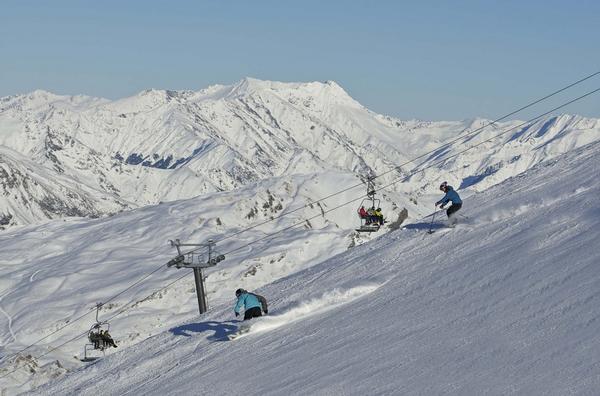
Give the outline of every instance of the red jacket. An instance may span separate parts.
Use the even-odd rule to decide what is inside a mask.
[[[363,208],[365,207],[361,207],[359,211],[359,216],[362,217],[367,217],[367,213],[365,209]]]

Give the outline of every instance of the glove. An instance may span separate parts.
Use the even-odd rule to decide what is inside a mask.
[[[264,313],[267,314],[268,314],[268,310],[264,310]]]
[[[237,312],[235,312],[235,316],[238,317],[239,315],[239,313]]]

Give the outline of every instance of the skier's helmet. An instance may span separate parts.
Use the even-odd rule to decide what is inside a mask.
[[[235,292],[236,297],[238,297],[243,293],[245,292],[244,289],[240,289],[242,288],[238,289]]]
[[[442,182],[439,188],[440,190],[445,192],[447,188],[448,185],[446,181]]]

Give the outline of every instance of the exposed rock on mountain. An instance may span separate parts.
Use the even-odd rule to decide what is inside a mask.
[[[114,101],[82,96],[60,96],[42,91],[0,99],[0,143],[3,155],[3,194],[0,200],[0,213],[5,224],[28,224],[49,218],[67,216],[98,216],[124,209],[197,196],[205,193],[232,190],[266,178],[334,171],[359,175],[385,175],[377,180],[382,185],[404,180],[388,188],[401,194],[395,200],[417,200],[430,185],[443,178],[462,188],[484,189],[522,171],[543,160],[599,138],[600,121],[574,116],[549,117],[521,128],[450,160],[428,167],[465,148],[518,123],[513,121],[486,128],[449,148],[435,152],[423,161],[424,172],[410,172],[420,163],[397,166],[456,137],[463,130],[474,130],[489,123],[481,119],[459,122],[431,122],[398,120],[373,113],[354,100],[336,82],[280,83],[247,78],[232,86],[213,86],[196,92],[148,90],[135,96]],[[33,190],[31,185],[35,179],[44,179],[44,186]],[[316,190],[312,200],[321,198]]]

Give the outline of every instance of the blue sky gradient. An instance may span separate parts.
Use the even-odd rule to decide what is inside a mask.
[[[361,103],[377,112],[403,118],[455,120],[479,116],[494,118],[600,69],[600,1],[573,0],[569,1],[340,1],[151,1],[60,1],[4,0],[0,12],[0,97],[43,89],[62,94],[82,94],[112,98],[129,96],[148,88],[197,90],[216,83],[231,84],[247,76],[277,81],[336,81]],[[572,91],[517,118],[523,119],[600,86],[600,75]],[[600,117],[600,95],[595,95],[569,107],[564,112]]]

